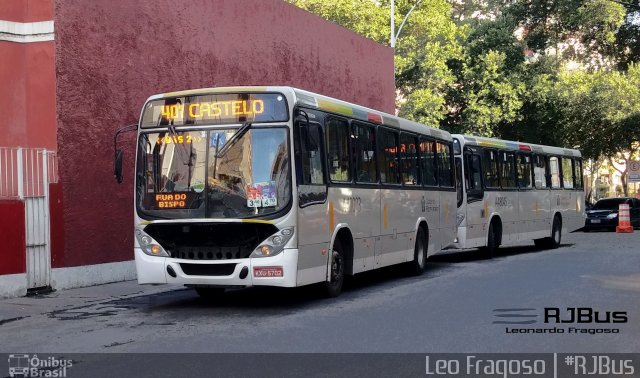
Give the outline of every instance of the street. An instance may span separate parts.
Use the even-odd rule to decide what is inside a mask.
[[[441,352],[640,352],[640,249],[640,232],[630,234],[602,232],[564,234],[561,249],[539,250],[530,245],[501,249],[493,260],[483,260],[476,251],[449,252],[433,257],[426,273],[419,277],[408,277],[400,267],[393,267],[356,276],[339,298],[323,299],[313,287],[290,289],[256,288],[230,291],[219,303],[206,303],[193,290],[163,286],[145,287],[129,282],[58,292],[36,297],[0,300],[0,347],[4,353],[147,352],[364,352],[434,353]],[[591,307],[601,321],[607,312],[627,312],[627,323],[569,324],[543,324],[543,308],[559,308],[563,319],[568,317],[567,308]],[[537,324],[514,325],[494,324],[497,314],[508,313],[510,309],[523,309],[537,315]],[[562,328],[564,333],[506,333],[507,328],[554,328]],[[593,334],[570,331],[570,328],[619,328],[619,333]]]

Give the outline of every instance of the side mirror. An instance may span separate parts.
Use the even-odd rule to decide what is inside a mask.
[[[115,150],[114,163],[114,174],[115,178],[119,184],[122,183],[123,179],[122,172],[123,152],[120,148]]]
[[[119,185],[123,180],[122,174],[122,170],[123,150],[119,149],[117,144],[118,136],[122,133],[131,132],[137,130],[137,124],[134,124],[117,129],[114,138],[114,175]]]

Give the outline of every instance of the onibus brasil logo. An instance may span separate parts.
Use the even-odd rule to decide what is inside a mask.
[[[67,368],[70,368],[73,364],[72,359],[64,359],[53,357],[40,358],[35,354],[32,356],[28,354],[10,354],[8,360],[10,377],[67,377]]]

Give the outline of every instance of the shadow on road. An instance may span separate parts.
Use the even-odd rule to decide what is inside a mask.
[[[493,259],[486,259],[480,250],[475,249],[469,250],[451,250],[430,258],[427,270],[422,276],[410,276],[405,266],[399,265],[362,273],[346,281],[342,296],[335,299],[323,298],[321,287],[317,285],[295,288],[256,287],[237,289],[228,289],[224,296],[213,300],[203,300],[191,289],[178,290],[157,294],[112,301],[113,307],[127,308],[156,314],[164,312],[173,316],[193,316],[197,314],[230,315],[241,313],[246,317],[248,309],[256,316],[266,316],[289,313],[304,308],[322,307],[334,305],[384,290],[414,284],[418,282],[428,284],[429,281],[448,274],[453,270],[464,269],[466,263],[492,264],[496,259],[508,258],[512,256],[546,251],[532,245],[501,248],[496,252]],[[564,248],[572,244],[563,244]]]

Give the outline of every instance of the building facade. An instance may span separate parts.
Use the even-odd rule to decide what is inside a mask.
[[[133,2],[102,2],[91,0],[3,0],[0,4],[0,106],[5,114],[0,143],[0,296],[24,295],[29,289],[48,288],[61,289],[135,278],[133,259],[133,163],[135,143],[133,134],[124,139],[126,181],[119,186],[113,178],[113,136],[117,128],[137,122],[142,104],[150,94],[191,88],[233,85],[291,85],[392,113],[395,100],[393,50],[279,0],[196,0],[185,3],[166,0],[144,0]]]

